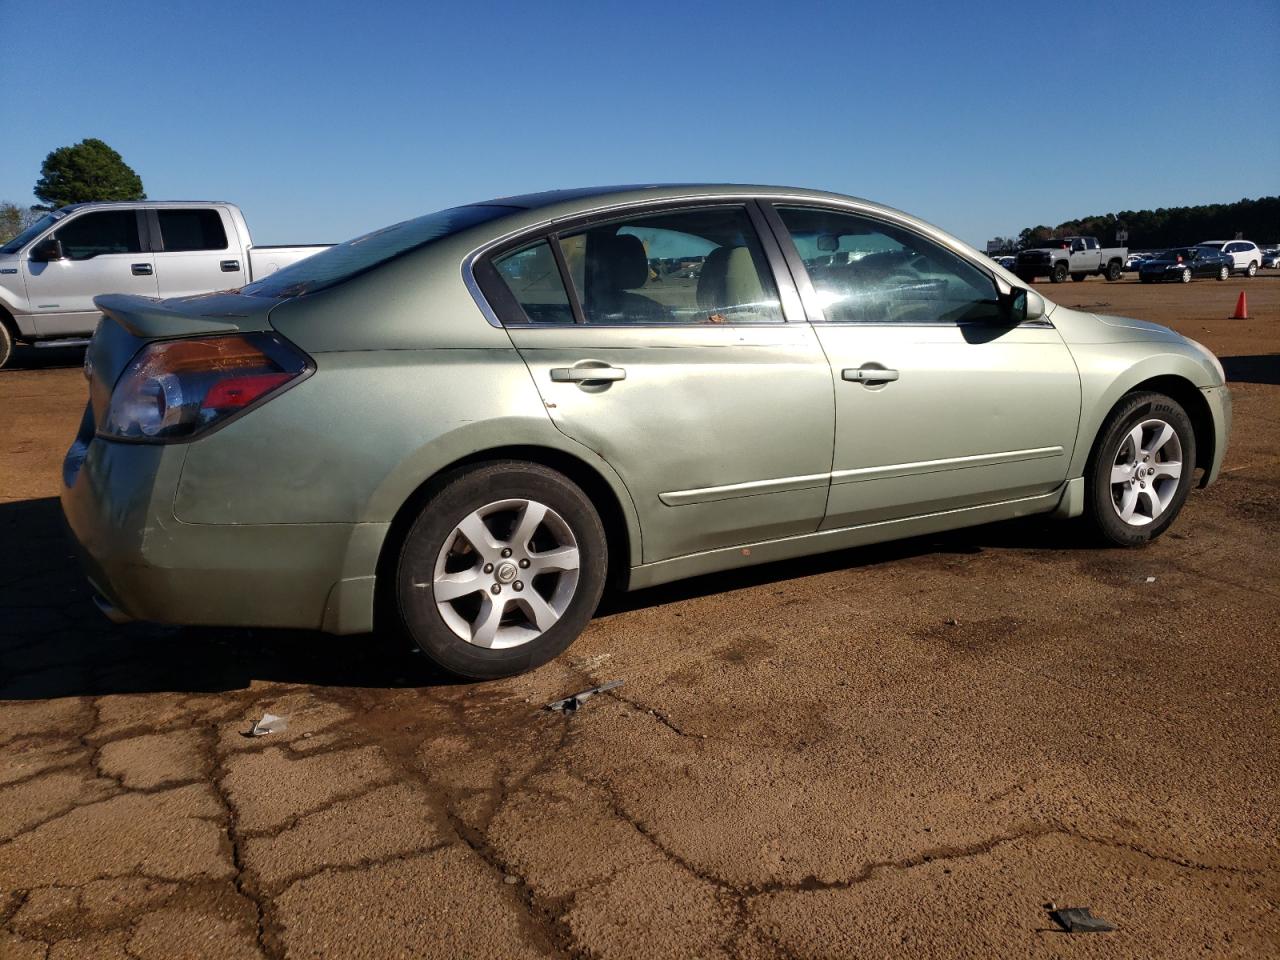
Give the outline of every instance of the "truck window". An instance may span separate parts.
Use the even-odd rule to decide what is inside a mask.
[[[113,210],[85,214],[71,220],[53,234],[54,238],[62,242],[64,255],[71,260],[87,260],[102,254],[141,253],[141,246],[135,210]]]
[[[227,238],[219,211],[212,209],[162,209],[157,211],[164,251],[169,252],[227,250]]]

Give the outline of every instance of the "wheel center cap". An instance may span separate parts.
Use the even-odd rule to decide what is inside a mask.
[[[495,576],[498,582],[506,584],[514,581],[518,573],[518,569],[516,565],[509,560],[498,565],[495,571]]]

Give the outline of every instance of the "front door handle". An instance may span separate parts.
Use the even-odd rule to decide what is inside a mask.
[[[148,276],[153,275],[153,268],[151,264],[145,263],[136,263],[131,265],[131,271],[134,276]]]
[[[576,383],[626,380],[626,369],[610,366],[576,366],[564,368],[553,368],[550,372],[552,382],[572,382]]]
[[[223,272],[235,272],[239,271],[240,267],[238,260],[232,259],[230,260],[224,260],[220,261],[220,267]]]
[[[842,380],[867,384],[895,381],[899,380],[899,370],[865,365],[858,368],[847,368],[842,370]]]

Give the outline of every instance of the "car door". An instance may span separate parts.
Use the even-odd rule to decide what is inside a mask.
[[[477,265],[481,284],[529,368],[551,418],[560,430],[605,460],[619,473],[633,498],[641,526],[643,560],[651,562],[717,548],[815,532],[825,511],[832,454],[834,411],[830,371],[814,332],[806,322],[776,247],[767,248],[750,204],[736,203],[617,213],[502,249]]]
[[[248,264],[235,239],[237,235],[225,209],[214,207],[165,207],[149,211],[159,295],[163,298],[191,295],[229,289],[237,289],[248,282]]]
[[[1013,327],[1003,324],[993,275],[912,227],[848,210],[779,203],[767,210],[795,274],[811,320],[831,364],[836,396],[836,438],[831,490],[823,528],[838,528],[1036,497],[1055,491],[1065,481],[1079,421],[1081,396],[1078,372],[1067,348],[1049,321],[1034,321]]]
[[[157,288],[152,255],[144,252],[139,210],[125,208],[89,211],[67,217],[49,237],[62,243],[63,259],[46,262],[33,261],[29,255],[22,264],[29,300],[34,311],[37,337],[84,336],[92,333],[101,315],[93,305],[93,298],[101,294],[122,293],[155,296]]]

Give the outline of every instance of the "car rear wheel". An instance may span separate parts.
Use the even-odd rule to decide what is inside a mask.
[[[1117,281],[1121,279],[1122,271],[1122,267],[1119,262],[1113,261],[1108,266],[1105,275],[1106,280],[1111,281]]]
[[[538,464],[504,461],[472,467],[448,480],[417,517],[402,544],[396,576],[398,605],[406,630],[427,656],[449,672],[472,679],[491,679],[516,674],[543,664],[565,650],[589,622],[603,591],[607,566],[607,544],[600,518],[585,494],[564,476]]]
[[[1230,272],[1226,266],[1222,266],[1219,271],[1218,276],[1218,281],[1225,281],[1229,278]]]
[[[1180,278],[1182,283],[1189,283],[1192,279],[1192,274],[1190,268],[1184,268],[1181,274]]]
[[[1086,473],[1088,514],[1097,532],[1107,542],[1122,546],[1139,546],[1161,535],[1173,522],[1189,494],[1196,457],[1194,429],[1184,409],[1173,399],[1158,393],[1145,392],[1129,395],[1111,415],[1100,432]]]
[[[1068,271],[1066,263],[1059,263],[1053,267],[1050,279],[1052,283],[1061,283],[1066,279]]]
[[[1254,277],[1257,272],[1258,266],[1256,262],[1251,262],[1247,269],[1247,275],[1250,277]]]

